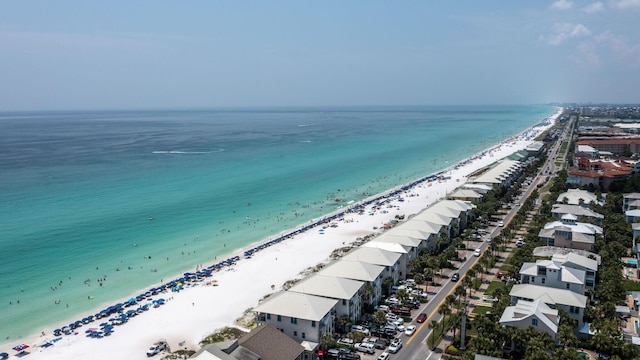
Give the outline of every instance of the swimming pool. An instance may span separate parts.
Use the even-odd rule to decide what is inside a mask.
[[[580,351],[577,353],[580,359],[591,359],[591,356],[587,353],[583,351]]]
[[[637,266],[638,264],[638,260],[636,259],[627,259],[627,261],[626,261],[628,265],[630,265]]]

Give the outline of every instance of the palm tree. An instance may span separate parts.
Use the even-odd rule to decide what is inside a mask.
[[[431,330],[432,328],[431,345],[432,350],[435,346],[435,330],[438,326],[438,322],[436,320],[432,320],[428,325]]]
[[[423,271],[425,279],[431,279],[431,283],[434,283],[434,277],[433,279],[434,273],[434,272],[432,268],[428,267]],[[426,291],[428,294],[428,290],[429,280],[427,280]]]
[[[451,314],[451,309],[449,305],[445,302],[446,303],[442,303],[438,309],[438,313],[442,315],[442,333],[444,336],[445,330],[446,316],[450,314]]]

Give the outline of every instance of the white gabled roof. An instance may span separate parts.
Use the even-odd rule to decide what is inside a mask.
[[[623,194],[623,198],[628,199],[640,199],[640,193],[625,193],[627,194]]]
[[[465,198],[478,199],[483,197],[483,195],[473,190],[469,189],[459,188],[449,195],[450,198]]]
[[[333,309],[339,300],[329,298],[295,292],[285,291],[271,296],[253,310],[257,312],[272,314],[298,318],[313,321],[320,321]]]
[[[577,216],[574,215],[569,213],[565,213],[567,214],[563,214],[561,217],[562,220],[569,220],[576,221],[578,220]]]
[[[499,321],[500,325],[509,325],[514,322],[519,322],[524,319],[529,318],[535,318],[544,323],[546,327],[550,329],[553,333],[557,333],[558,325],[559,325],[558,310],[552,309],[541,300],[532,301],[532,302],[522,300],[518,300],[516,304],[517,305],[506,307]]]
[[[477,206],[474,205],[467,201],[457,200],[443,200],[434,204],[433,207],[445,207],[458,210],[462,212],[463,211],[467,211],[477,207]]]
[[[438,213],[436,209],[431,210],[431,207],[412,218],[411,221],[422,220],[428,222],[445,226],[449,226],[451,224],[453,217]]]
[[[633,210],[629,210],[625,211],[625,215],[627,216],[636,217],[640,217],[640,209],[635,209]]]
[[[576,253],[570,252],[564,255],[560,254],[554,254],[551,259],[569,267],[573,264],[592,270],[597,271],[598,269],[598,261]]]
[[[409,252],[409,247],[406,247],[398,243],[384,242],[377,241],[377,238],[370,241],[361,245],[361,247],[375,248],[392,252],[396,253],[405,254]]]
[[[416,229],[400,227],[396,227],[387,231],[385,234],[391,236],[406,236],[411,237],[422,240],[427,240],[431,237],[438,233],[434,232],[429,232]]]
[[[399,260],[402,254],[376,248],[363,247],[359,247],[350,251],[341,258],[347,260],[358,261],[376,265],[387,266],[394,266]]]
[[[384,266],[375,265],[357,261],[351,261],[343,259],[331,263],[315,274],[327,276],[334,276],[357,280],[371,282],[376,280],[381,275],[384,270]]]
[[[537,274],[537,267],[536,263],[526,262],[524,263],[523,263],[520,269],[519,274],[525,275],[536,276]]]
[[[380,242],[395,243],[411,247],[419,247],[423,240],[408,236],[396,234],[396,235],[389,231],[382,234],[371,240],[373,241]]]
[[[559,195],[556,202],[563,203],[564,198],[567,198],[568,202],[566,203],[573,205],[580,205],[580,199],[583,199],[585,205],[593,201],[593,202],[598,203],[597,197],[592,193],[584,190],[578,189],[569,189],[568,191]]]
[[[305,278],[291,287],[288,291],[338,299],[345,299],[349,300],[355,296],[364,284],[364,282],[356,280],[339,277],[315,274]]]
[[[400,231],[405,230],[417,230],[429,234],[438,234],[442,229],[443,225],[437,224],[427,221],[421,220],[417,220],[412,218],[404,223],[389,231],[390,232]],[[428,237],[423,238],[427,239]]]
[[[592,224],[586,223],[577,222],[574,224],[563,223],[562,221],[556,221],[545,224],[544,229],[570,229],[574,233],[579,233],[595,235],[596,234],[602,234],[604,230],[600,227]]]
[[[581,308],[585,308],[587,300],[586,296],[564,289],[559,289],[536,285],[528,284],[515,284],[510,291],[510,296],[519,298],[528,299],[532,301],[540,299],[547,304],[552,305],[560,304],[558,305],[572,306]]]
[[[585,280],[586,272],[583,270],[573,268],[565,266],[562,266],[561,273],[561,281],[567,283],[571,283],[585,285]]]
[[[503,159],[495,163],[495,166],[476,178],[470,181],[474,183],[497,184],[501,184],[505,178],[516,171],[522,167],[522,163],[520,161]]]
[[[583,216],[592,217],[602,219],[605,217],[601,214],[597,213],[590,209],[578,205],[560,204],[553,204],[551,213],[565,214],[569,214],[567,213],[573,214],[577,216]]]

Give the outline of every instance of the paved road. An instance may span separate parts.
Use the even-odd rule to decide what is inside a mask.
[[[453,293],[457,283],[448,278],[437,288],[437,293],[430,298],[428,303],[423,305],[417,313],[427,313],[427,320],[420,325],[414,321],[405,325],[417,325],[416,333],[411,337],[407,337],[403,334],[398,335],[403,339],[403,346],[397,354],[391,357],[412,360],[433,360],[441,358],[441,354],[433,353],[427,345],[427,340],[432,331],[428,325],[432,320],[440,321],[443,317],[437,311],[448,295]],[[516,202],[523,203],[537,187],[537,185],[546,181],[545,171],[552,175],[556,172],[555,165],[555,159],[564,138],[567,130],[571,126],[566,126],[561,135],[552,148],[545,164],[540,167],[540,172],[527,188],[523,192]],[[467,271],[474,266],[479,261],[479,257],[472,256],[473,249],[469,250],[465,250],[467,253],[465,261],[461,263],[458,269],[450,272],[459,272],[463,278]],[[520,208],[516,206],[509,210],[502,220],[507,225]],[[489,234],[489,239],[493,239],[500,231],[502,227],[493,227]],[[489,242],[483,242],[476,246],[484,252],[489,246]]]

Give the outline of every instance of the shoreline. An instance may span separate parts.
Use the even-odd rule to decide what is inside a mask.
[[[154,342],[161,339],[168,340],[173,350],[183,348],[177,344],[183,343],[189,348],[195,348],[199,340],[219,327],[230,325],[246,310],[257,305],[257,301],[266,294],[274,292],[270,285],[274,285],[277,291],[284,282],[300,276],[301,272],[319,263],[325,262],[334,249],[353,243],[357,237],[380,232],[380,225],[397,214],[408,215],[416,214],[454,189],[463,185],[468,175],[526,146],[533,138],[524,139],[527,134],[538,134],[551,125],[540,127],[538,123],[472,156],[435,173],[393,188],[336,210],[330,213],[228,253],[223,258],[239,257],[239,262],[212,273],[213,277],[188,287],[179,293],[163,293],[153,298],[168,298],[167,304],[148,310],[157,314],[131,318],[128,324],[115,328],[113,335],[100,339],[92,339],[82,336],[87,328],[96,327],[100,320],[79,328],[77,335],[67,335],[47,349],[38,346],[52,337],[49,329],[46,337],[37,334],[10,341],[2,341],[0,352],[21,342],[30,345],[32,358],[42,359],[91,355],[95,358],[101,358],[101,353],[109,354],[108,358],[118,357],[133,358],[146,358],[144,351]],[[394,193],[407,193],[406,201],[390,200],[395,206],[387,214],[377,213],[371,216],[348,212],[380,199],[392,197]],[[324,235],[314,230],[327,219],[344,212],[337,229],[327,228]],[[252,254],[251,262],[242,255],[249,249],[271,242],[278,238],[285,239]],[[562,109],[558,110],[545,118],[555,122]],[[206,286],[207,281],[218,280],[218,286]],[[209,314],[216,309],[225,309],[225,314]],[[435,179],[445,173],[449,179]],[[247,288],[247,283],[253,283],[255,287]],[[186,322],[188,327],[176,325]],[[196,316],[191,322],[184,320]],[[236,267],[240,267],[242,271],[236,271]],[[147,291],[143,289],[136,294]],[[314,251],[308,254],[311,247]]]

